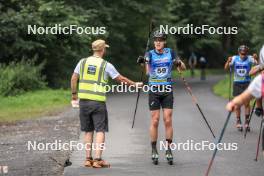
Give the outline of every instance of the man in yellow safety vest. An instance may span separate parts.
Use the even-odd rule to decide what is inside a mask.
[[[142,87],[143,83],[139,82],[134,82],[123,76],[118,72],[112,64],[103,59],[107,48],[109,47],[104,40],[98,39],[93,42],[92,45],[93,55],[87,58],[81,59],[77,65],[72,76],[71,80],[72,100],[77,100],[79,97],[81,131],[85,132],[84,133],[84,139],[86,151],[86,158],[84,166],[98,168],[111,166],[107,162],[102,159],[102,152],[104,148],[105,132],[108,132],[108,115],[106,105],[105,103],[106,99],[106,91],[105,87],[107,84],[109,76],[110,77],[118,82],[138,87]],[[96,132],[95,149],[95,155],[94,160],[92,156],[93,135],[94,131]],[[78,92],[77,89],[77,84],[78,86]]]

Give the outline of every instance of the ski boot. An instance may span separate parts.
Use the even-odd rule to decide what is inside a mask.
[[[236,123],[236,127],[238,130],[238,131],[242,132],[243,130],[243,128],[241,123],[241,119],[239,119],[241,118],[237,119]]]
[[[152,149],[152,160],[154,165],[158,165],[158,160],[159,156],[157,150],[158,149]]]
[[[173,165],[173,157],[171,149],[167,149],[169,150],[166,150],[166,158],[168,162],[169,165]]]
[[[263,114],[263,109],[261,108],[256,108],[255,110],[255,114],[259,117],[261,117]]]

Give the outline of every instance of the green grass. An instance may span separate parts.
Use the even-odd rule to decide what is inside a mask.
[[[213,90],[213,92],[217,95],[225,98],[229,98],[229,75],[226,75],[224,79],[219,81],[218,83],[214,85]],[[232,91],[231,93],[232,96]],[[232,90],[232,86],[231,89]]]
[[[17,96],[11,97],[0,97],[0,121],[3,122],[13,122],[19,120],[36,118],[42,115],[46,115],[62,108],[69,104],[70,98],[70,91],[68,90],[53,90],[49,89],[47,90],[41,90],[32,92],[28,92],[24,94]]]
[[[224,98],[229,98],[229,75],[226,75],[224,79],[219,81],[218,83],[214,85],[213,90],[213,91],[215,94]],[[233,87],[231,84],[231,97],[232,95],[232,91]],[[233,74],[232,76],[232,85],[233,83]],[[252,81],[254,78],[255,77],[252,77]]]
[[[214,93],[219,96],[227,99],[229,98],[229,75],[226,75],[224,79],[220,80],[217,84],[214,85],[213,90]],[[233,98],[232,95],[232,91],[233,87],[231,84],[231,98]],[[253,101],[250,102],[251,106],[253,105]],[[232,84],[233,82],[233,74],[232,76]],[[253,77],[252,78],[253,80]]]
[[[206,69],[206,75],[216,75],[223,74],[226,72],[222,69]],[[189,69],[185,71],[184,70],[183,75],[185,77],[191,77],[191,74]],[[194,71],[195,73],[195,77],[200,77],[200,71],[199,69],[195,69]],[[179,74],[175,69],[172,73],[173,77],[175,77],[179,76]]]

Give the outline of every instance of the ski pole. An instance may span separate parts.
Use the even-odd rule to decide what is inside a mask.
[[[217,144],[219,144],[222,140],[224,134],[229,121],[230,120],[231,112],[229,112],[223,127],[220,135],[218,139]],[[218,150],[217,147],[216,147],[214,151],[211,159],[208,166],[205,176],[208,176],[210,171],[215,158]]]
[[[178,67],[177,69],[178,71],[181,77],[181,78],[183,81],[188,92],[191,96],[194,103],[198,109],[207,125],[210,131],[213,136],[214,139],[215,137],[214,133],[206,118],[204,115],[204,114],[201,109],[198,103],[197,99],[193,94],[191,89],[185,78],[183,77],[182,73],[179,69]]]
[[[257,162],[258,161],[259,149],[261,137],[262,129],[264,120],[262,115],[262,120],[261,121],[259,135],[258,139],[257,146],[256,156],[254,160]]]
[[[231,101],[231,96],[232,82],[232,69],[233,68],[229,67],[229,101]]]
[[[150,40],[151,34],[154,28],[154,25],[152,19],[151,19],[149,27],[148,39],[147,42],[144,55],[145,55],[148,50],[149,50]],[[135,119],[137,110],[138,104],[140,93],[141,88],[140,90],[139,88],[137,95],[136,104],[133,116],[132,128],[134,127]],[[142,82],[143,80],[143,76],[144,72],[142,68],[140,80]]]
[[[248,125],[250,125],[251,119],[252,118],[255,107],[256,103],[256,99],[253,104],[253,105],[250,115]],[[246,139],[247,132],[250,130],[247,128],[246,129],[244,135],[244,139]]]
[[[133,117],[132,128],[134,127],[135,119],[137,110],[138,104],[140,94],[140,90],[139,88],[137,95],[136,104]],[[140,79],[142,82],[143,78],[143,74],[144,74],[142,70]]]

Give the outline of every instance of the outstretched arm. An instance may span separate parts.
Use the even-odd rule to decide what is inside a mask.
[[[128,78],[121,75],[117,76],[114,80],[115,80],[120,83],[123,83],[127,85],[139,86],[139,87],[143,86],[143,83],[141,82],[135,82],[129,79]]]

